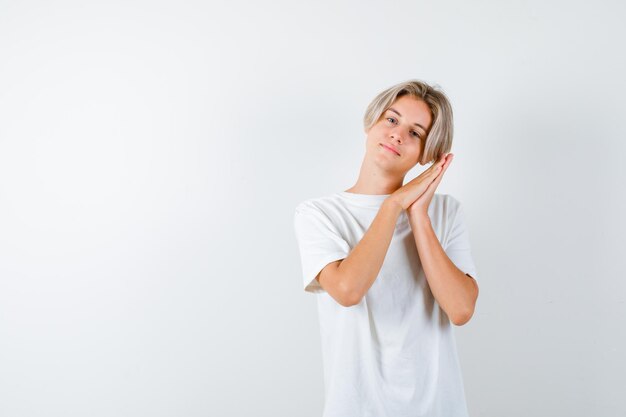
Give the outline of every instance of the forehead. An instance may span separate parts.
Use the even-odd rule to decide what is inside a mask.
[[[431,112],[428,106],[424,101],[408,95],[405,95],[395,100],[387,110],[387,112],[395,110],[396,112],[400,113],[400,116],[396,115],[411,125],[418,124],[428,129],[432,119]]]

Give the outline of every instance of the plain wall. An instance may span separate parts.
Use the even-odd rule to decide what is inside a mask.
[[[481,291],[472,321],[455,329],[470,414],[477,417],[523,416],[614,417],[626,415],[626,299],[624,126],[626,7],[622,1],[390,2],[236,2],[126,1],[90,2],[0,1],[0,416],[321,416],[324,397],[320,338],[315,295],[304,292],[293,222],[294,207],[301,201],[354,186],[364,153],[363,113],[370,100],[384,88],[414,77],[438,85],[450,96],[455,114],[454,159],[437,192],[452,194],[464,204]]]

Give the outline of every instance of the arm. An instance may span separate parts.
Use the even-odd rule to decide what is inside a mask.
[[[475,304],[478,296],[478,286],[475,280],[458,269],[445,253],[432,227],[431,221],[427,214],[408,215],[418,251],[420,260],[429,285],[435,299],[454,324],[458,326],[467,323],[474,313]]]
[[[398,217],[404,208],[388,197],[383,203],[367,231],[348,256],[341,261],[327,265],[321,272],[318,279],[321,286],[342,305],[349,306],[358,304],[373,284],[377,277],[392,239]]]
[[[358,304],[373,284],[381,268],[393,235],[399,214],[404,210],[433,183],[439,174],[445,162],[445,158],[441,157],[437,162],[433,164],[417,177],[394,192],[384,201],[370,226],[359,242],[345,258],[339,262],[333,262],[324,267],[317,278],[320,286],[342,305],[347,306]]]

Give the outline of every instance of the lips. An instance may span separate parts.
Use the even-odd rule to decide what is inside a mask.
[[[382,146],[391,151],[395,153],[399,156],[401,155],[399,153],[393,146],[384,144],[381,143],[381,147]]]

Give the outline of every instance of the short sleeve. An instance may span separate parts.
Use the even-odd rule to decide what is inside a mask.
[[[351,250],[348,243],[344,240],[331,221],[320,209],[310,204],[301,203],[295,210],[294,221],[294,228],[299,248],[302,271],[304,290],[313,293],[326,292],[315,278],[326,265],[332,262],[346,258]]]
[[[459,269],[473,278],[478,281],[477,273],[471,252],[469,234],[466,223],[465,214],[463,207],[459,202],[455,200],[456,209],[452,215],[452,221],[445,250],[446,254],[455,265]]]

